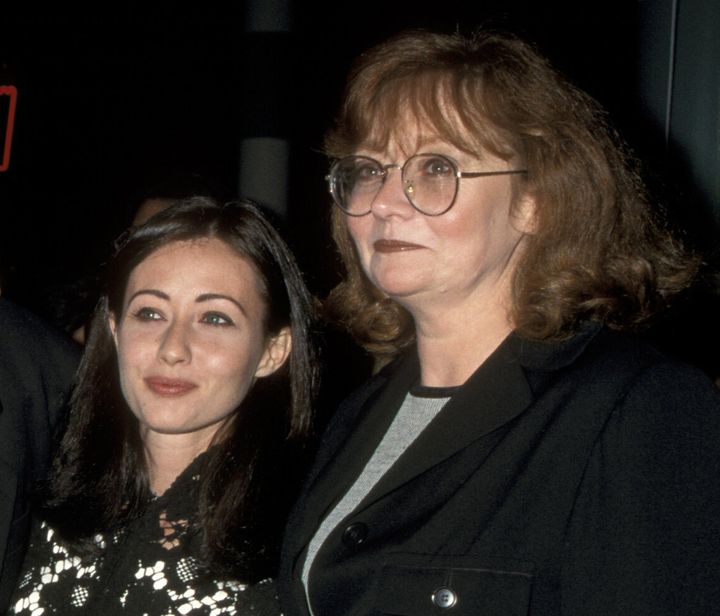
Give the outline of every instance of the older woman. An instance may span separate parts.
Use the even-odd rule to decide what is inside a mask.
[[[362,55],[351,76],[343,106],[325,144],[334,159],[328,178],[334,204],[334,234],[348,273],[329,299],[330,308],[356,339],[388,365],[345,401],[328,426],[317,459],[285,532],[280,594],[287,613],[320,616],[374,614],[571,615],[710,614],[720,602],[720,397],[705,374],[670,359],[619,330],[635,328],[690,283],[697,265],[654,219],[633,166],[594,102],[563,80],[532,47],[510,36],[479,32],[473,38],[411,31],[397,36]]]
[[[72,402],[70,421],[54,470],[40,524],[36,528],[10,612],[14,614],[261,614],[279,614],[273,580],[280,534],[297,469],[297,455],[309,429],[316,370],[311,336],[312,304],[295,262],[281,238],[253,204],[233,203],[221,206],[205,198],[194,198],[167,209],[127,234],[109,265],[106,290],[97,309]]]

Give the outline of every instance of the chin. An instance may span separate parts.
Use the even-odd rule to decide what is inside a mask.
[[[400,301],[400,298],[409,297],[421,292],[424,289],[417,279],[409,279],[405,276],[391,277],[386,276],[379,279],[374,280],[374,283],[381,292],[392,299]]]

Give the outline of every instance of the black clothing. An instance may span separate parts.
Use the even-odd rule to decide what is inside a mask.
[[[18,589],[13,597],[9,614],[33,614],[35,609],[44,608],[44,614],[82,614],[110,616],[116,614],[159,616],[180,614],[221,616],[230,615],[277,616],[280,612],[277,602],[274,581],[267,579],[252,585],[233,580],[218,579],[202,566],[200,558],[201,538],[196,515],[197,487],[200,480],[199,469],[204,456],[199,456],[176,480],[162,496],[152,499],[142,516],[115,532],[96,537],[95,542],[104,549],[101,556],[83,560],[69,552],[58,542],[52,529],[45,522],[35,527]]]
[[[332,532],[317,553],[309,579],[313,616],[468,614],[475,616],[649,616],[708,615],[718,613],[720,594],[720,394],[704,373],[667,357],[630,337],[591,324],[570,340],[554,343],[530,342],[512,334],[467,381],[350,515]],[[418,358],[410,354],[385,369],[347,399],[330,422],[318,455],[286,528],[279,581],[281,602],[287,616],[309,614],[300,575],[306,546],[328,510],[350,486],[377,445],[419,373]]]
[[[6,609],[10,595],[15,587],[30,528],[29,495],[36,482],[45,478],[51,457],[54,433],[72,384],[81,349],[70,339],[40,320],[30,312],[4,299],[0,299],[0,614]]]

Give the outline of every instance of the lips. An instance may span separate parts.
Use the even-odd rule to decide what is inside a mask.
[[[195,389],[197,385],[189,381],[178,379],[170,379],[162,377],[149,377],[144,380],[149,389],[158,395],[165,397],[177,397],[182,396]]]
[[[423,246],[398,240],[386,239],[382,239],[374,242],[373,246],[376,252],[383,253],[389,253],[402,252],[421,249],[423,248]]]

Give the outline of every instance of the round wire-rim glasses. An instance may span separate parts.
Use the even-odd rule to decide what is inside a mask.
[[[412,206],[421,213],[428,216],[440,216],[450,210],[455,203],[461,178],[472,178],[503,175],[526,174],[528,169],[475,172],[461,172],[454,160],[445,155],[433,153],[420,153],[409,158],[401,165],[397,163],[383,165],[372,157],[361,155],[351,155],[336,160],[332,165],[329,173],[326,177],[334,203],[347,215],[358,217],[370,213],[374,199],[384,183],[391,168],[400,169],[404,193]],[[429,201],[434,205],[427,207],[428,203],[417,203]]]

